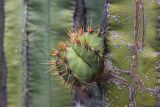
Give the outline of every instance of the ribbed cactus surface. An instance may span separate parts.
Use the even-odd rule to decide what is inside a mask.
[[[157,64],[155,63],[159,62],[159,48],[158,31],[157,27],[158,25],[158,9],[157,0],[135,0],[137,1],[129,0],[121,0],[123,1],[110,0],[109,5],[109,25],[110,23],[109,32],[109,37],[111,53],[111,58],[114,65],[119,68],[135,72],[138,76],[140,81],[139,82],[134,84],[133,81],[135,81],[134,78],[131,78],[126,75],[122,75],[122,77],[126,79],[135,89],[135,101],[138,107],[147,106],[157,106],[159,100],[157,99],[157,95],[156,95],[151,92],[146,92],[143,86],[144,86],[148,88],[151,88],[155,90],[157,89]],[[108,90],[108,94],[110,102],[110,106],[117,107],[115,106],[119,107],[128,106],[129,100],[128,101],[129,96],[128,96],[131,91],[127,91],[129,86],[125,86],[123,87],[124,84],[120,86],[116,87],[118,83],[114,85],[110,85]],[[137,57],[136,66],[135,68],[134,64],[135,66],[134,58]],[[136,47],[137,51],[136,56],[135,55],[135,44],[137,45]],[[141,81],[142,83],[139,87],[137,84]]]
[[[73,9],[74,5],[73,1],[59,0],[49,0],[45,1],[41,0],[42,1],[34,0],[21,0],[15,1],[5,0],[1,5],[0,10],[1,8],[0,14],[2,14],[0,17],[0,25],[2,29],[0,37],[2,41],[0,47],[0,52],[2,52],[0,60],[2,64],[0,67],[0,87],[4,90],[0,92],[0,102],[2,102],[4,107],[7,105],[7,107],[42,107],[46,106],[47,107],[61,107],[65,106],[68,107],[72,106],[72,96],[69,89],[62,87],[61,82],[59,82],[55,76],[52,76],[47,72],[50,68],[50,66],[46,65],[47,62],[52,59],[50,55],[52,52],[53,48],[57,46],[58,42],[67,38],[67,29],[72,27],[72,20],[74,8]],[[89,15],[90,19],[93,15],[96,19],[97,17],[93,10],[94,6],[90,3],[86,1],[90,11],[91,15]],[[5,59],[7,63],[7,68],[5,68]],[[101,6],[103,2],[99,2],[98,5]],[[5,54],[6,57],[3,56],[3,50]],[[6,91],[5,86],[8,86]],[[60,97],[64,95],[66,97]],[[3,31],[4,28],[5,34]],[[4,82],[7,81],[7,83]]]
[[[73,0],[0,0],[0,107],[72,107],[74,102],[75,107],[83,106],[96,107],[160,107],[160,96],[159,92],[160,88],[160,73],[160,62],[159,64],[160,56],[159,49],[160,41],[160,0]],[[62,86],[66,84],[71,84],[72,88],[67,88]],[[61,85],[61,81],[57,80],[61,77],[66,83]],[[52,75],[52,71],[54,73],[58,73],[59,76]],[[89,27],[93,25],[93,29]]]

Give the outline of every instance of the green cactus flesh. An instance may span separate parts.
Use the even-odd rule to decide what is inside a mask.
[[[112,61],[115,66],[121,69],[130,69],[132,61],[132,58],[131,49],[129,45],[132,45],[133,41],[134,27],[134,9],[133,4],[135,3],[131,0],[120,0],[122,1],[111,0],[110,3],[109,12],[111,15],[110,14],[109,25],[110,23],[109,36],[111,56]],[[145,37],[146,44],[145,49],[141,52],[139,54],[139,61],[137,69],[137,74],[146,87],[155,88],[157,82],[155,64],[156,61],[159,61],[159,57],[154,55],[155,52],[160,50],[159,49],[159,42],[157,38],[157,27],[156,29],[158,16],[157,13],[157,1],[155,0],[144,0],[146,24],[145,26],[146,28],[146,39]],[[111,107],[121,107],[128,106],[129,104],[127,86],[126,88],[122,87],[124,86],[110,85],[107,90]],[[148,93],[140,91],[140,89],[136,89],[136,97],[137,105],[138,107],[147,106],[151,107],[156,106],[157,99],[155,95],[152,95]],[[131,84],[131,78],[126,76],[124,76]],[[140,30],[139,37],[139,42],[141,42],[141,32]],[[140,21],[140,29],[142,29],[142,21]]]
[[[22,25],[21,21],[23,18],[22,12],[23,14],[22,8],[23,10],[23,4],[22,0],[17,0],[16,2],[8,0],[5,0],[5,29],[4,48],[7,65],[8,72],[7,75],[7,107],[22,107],[22,102],[23,97],[22,95],[23,87],[22,89],[23,84],[22,79],[23,81],[23,70],[22,63],[21,59],[22,59],[21,53],[22,45],[21,47],[22,39],[22,30],[21,32]],[[18,6],[18,10],[17,8]]]
[[[57,66],[58,70],[56,71],[58,71],[60,75],[64,74],[63,77],[65,81],[70,80],[71,78],[70,74],[71,75],[78,80],[84,82],[89,82],[94,81],[95,77],[99,74],[98,73],[102,71],[103,61],[103,42],[101,37],[100,37],[95,33],[82,32],[84,33],[81,35],[74,35],[70,36],[71,38],[69,43],[68,41],[68,44],[59,45],[60,49],[59,55],[56,61]],[[62,49],[62,48],[66,48],[67,49]],[[75,39],[72,39],[73,38]]]

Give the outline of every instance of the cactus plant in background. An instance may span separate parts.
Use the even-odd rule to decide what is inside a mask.
[[[159,92],[159,55],[160,21],[160,12],[160,0],[73,0],[15,0],[0,0],[0,107],[73,107],[71,106],[80,107],[141,107],[145,106],[152,107],[159,107],[160,103]],[[67,88],[61,86],[61,82],[56,79],[60,77],[66,84],[70,84],[71,88]],[[45,72],[50,70],[59,75],[59,76],[53,76]],[[43,64],[48,61],[51,66]],[[67,32],[68,28],[73,29]],[[73,90],[73,95],[69,92]],[[72,100],[74,100],[74,105],[72,104]]]

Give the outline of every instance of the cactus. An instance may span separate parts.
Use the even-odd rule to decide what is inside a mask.
[[[158,14],[157,5],[157,1],[144,0],[136,0],[135,2],[131,1],[123,0],[121,2],[123,5],[116,7],[120,3],[113,0],[114,1],[111,0],[110,3],[111,4],[109,8],[110,14],[110,32],[110,46],[112,57],[111,57],[113,62],[117,67],[121,69],[125,69],[131,71],[134,75],[138,75],[138,81],[139,82],[133,83],[137,77],[133,77],[131,78],[126,75],[122,75],[131,85],[134,84],[139,84],[139,85],[135,87],[136,86],[131,87],[129,85],[126,87],[130,87],[130,91],[129,91],[134,99],[133,98],[131,102],[133,105],[132,101],[135,102],[135,106],[157,106],[156,85],[157,81],[156,77],[157,73],[155,68],[156,66],[155,62],[159,61],[159,56],[156,56],[153,54],[160,50],[158,49],[159,42],[157,38],[157,27],[156,29],[157,24]],[[110,106],[127,106],[129,101],[127,97],[128,95],[127,91],[122,87],[121,86],[117,88],[115,87],[118,85],[111,85],[108,89],[108,94],[110,102]],[[155,92],[155,94],[150,94],[146,92],[146,87],[151,87],[148,89],[152,88]],[[135,91],[131,91],[131,89],[135,89]],[[115,99],[119,99],[118,103]],[[137,34],[135,33],[134,35],[134,32],[138,32]],[[139,6],[143,6],[141,7],[139,9]],[[142,90],[142,92],[139,91]],[[120,93],[118,92],[121,91]]]
[[[23,72],[21,57],[22,59],[21,52],[21,48],[22,34],[21,30],[22,26],[22,22],[19,20],[22,20],[22,11],[23,7],[22,4],[23,4],[21,0],[18,0],[17,2],[5,0],[4,2],[5,18],[5,25],[4,46],[4,50],[6,58],[7,66],[8,70],[7,79],[7,106],[10,107],[10,106],[15,107],[21,107],[21,105],[23,102],[22,98],[23,99],[22,95],[23,95],[22,91],[23,91],[22,87],[23,81]],[[16,8],[19,7],[19,9]],[[16,5],[17,7],[14,6]],[[12,54],[11,52],[12,49]]]
[[[92,0],[75,0],[75,4],[69,0],[0,0],[0,107],[71,107],[73,94],[70,93],[70,89],[74,91],[74,99],[75,107],[79,106],[98,107],[121,107],[128,106],[132,107],[153,106],[159,107],[160,103],[159,86],[159,55],[160,21],[159,17],[160,5],[159,0]],[[57,73],[67,84],[71,84],[72,88],[67,88],[61,86],[61,82],[57,80],[58,76],[51,76],[48,72],[46,72],[49,68],[49,71],[54,69],[54,73]],[[67,36],[67,28],[72,28],[69,31]],[[51,66],[45,64],[48,60]],[[94,25],[93,29],[89,28]]]
[[[66,82],[71,83],[75,84],[74,80],[75,81],[77,80],[80,82],[93,82],[96,77],[101,71],[102,73],[103,63],[103,49],[104,51],[103,40],[97,34],[93,32],[92,28],[88,27],[88,32],[84,32],[83,29],[81,29],[77,32],[73,32],[69,33],[70,38],[66,45],[65,43],[60,42],[59,45],[59,49],[53,51],[53,55],[55,58],[55,60],[48,63],[54,64],[53,67],[56,71],[57,70],[59,75],[63,75],[62,76]]]
[[[157,13],[157,8],[156,10],[157,5],[157,1],[152,1],[152,5],[148,5],[150,1],[146,1],[138,0],[134,2],[130,1],[127,1],[123,0],[123,7],[122,6],[118,7],[114,7],[118,2],[110,0],[108,5],[109,11],[109,28],[108,32],[110,36],[109,39],[110,43],[111,59],[109,60],[113,61],[114,66],[113,64],[112,66],[112,62],[108,61],[105,66],[110,67],[114,67],[112,68],[105,68],[110,71],[112,72],[108,75],[112,76],[107,80],[106,80],[117,84],[114,86],[112,83],[111,86],[107,90],[109,98],[109,105],[112,106],[127,106],[127,105],[135,107],[136,106],[155,106],[159,104],[160,103],[156,103],[157,91],[158,93],[157,88],[153,85],[156,84],[156,72],[154,74],[153,71],[156,71],[155,67],[156,67],[155,62],[159,61],[159,58],[156,56],[152,56],[152,53],[156,53],[150,48],[148,40],[149,39],[150,41],[151,37],[145,36],[150,34],[155,35],[156,30],[153,25],[157,24],[156,23],[155,18],[158,18]],[[129,91],[129,94],[127,94],[125,89],[123,88],[123,93],[125,94],[119,94],[119,91],[117,90],[115,86],[117,86],[122,88],[121,85],[124,86],[123,85],[127,87]],[[152,67],[146,69],[148,69],[147,74],[143,72],[148,66],[145,65],[148,64],[153,64]],[[67,61],[70,65],[71,61],[73,61],[74,64],[76,62],[66,57]],[[135,9],[135,12],[128,9],[127,11],[124,7],[125,6],[129,6],[131,10]],[[122,58],[119,56],[124,56],[125,58],[123,64],[119,58]],[[155,79],[151,81],[146,86],[145,82],[150,80],[149,78]],[[113,70],[114,71],[118,71],[120,74],[123,73],[122,76],[118,74],[114,74]],[[136,99],[141,99],[146,97],[146,102],[142,100],[138,100]],[[151,18],[146,16],[153,14],[152,16],[156,16]],[[70,48],[66,53],[66,54],[70,54]],[[143,80],[143,76],[145,75],[147,80],[146,80]],[[116,98],[120,100],[120,102],[115,101]],[[83,53],[83,51],[79,51],[78,55],[79,54]],[[69,79],[68,78],[73,76],[71,76],[67,75],[67,80]],[[81,77],[82,76],[78,74],[77,78]],[[88,74],[89,79],[92,74]],[[147,60],[147,62],[148,63],[144,63],[144,60]],[[81,74],[84,70],[85,73],[85,70],[81,69]],[[148,28],[148,26],[153,26],[152,28]],[[76,50],[81,48],[77,46]],[[150,53],[151,56],[147,56],[149,55],[146,53]],[[134,34],[133,38],[132,39],[131,35]],[[112,95],[112,93],[116,93],[116,95]],[[128,69],[128,71],[126,70],[120,70],[123,69]],[[116,65],[120,63],[119,67]],[[125,96],[129,95],[127,99]],[[86,60],[91,59],[88,57],[89,58],[84,60]],[[78,73],[75,70],[74,73]],[[140,91],[144,92],[142,93],[138,92]],[[110,102],[111,99],[114,102]],[[135,8],[131,6],[133,6],[134,4]],[[80,68],[86,67],[82,67],[80,65]],[[124,96],[126,98],[124,101]],[[153,29],[152,31],[149,29]],[[69,81],[70,83],[73,81]],[[148,102],[147,100],[148,98],[149,100]],[[78,42],[81,43],[81,41]],[[94,80],[91,81],[94,82]],[[147,15],[146,13],[147,10]],[[154,39],[156,38],[151,38]],[[133,42],[131,41],[134,40]],[[154,47],[153,45],[152,48]],[[76,66],[75,64],[74,67]],[[123,98],[122,100],[120,99]],[[71,67],[69,66],[72,69]]]
[[[60,4],[64,2],[63,4],[71,4],[67,6],[67,8],[73,6],[70,1],[66,1],[60,0],[57,1],[53,0],[54,1],[47,0],[49,1],[25,0],[14,1],[7,0],[5,3],[5,39],[4,43],[5,47],[5,51],[7,62],[8,71],[7,82],[7,107],[28,107],[32,106],[37,107],[42,107],[46,106],[50,107],[55,106],[53,107],[66,106],[71,106],[71,100],[72,96],[70,94],[69,90],[65,88],[61,88],[58,81],[53,77],[53,78],[45,72],[50,68],[43,63],[47,62],[50,58],[48,54],[51,49],[50,45],[55,45],[58,40],[66,37],[61,37],[57,36],[56,32],[64,31],[60,33],[66,34],[64,30],[66,26],[59,26],[59,28],[55,27],[58,23],[64,22],[62,23],[68,23],[68,27],[72,21],[66,19],[65,17],[60,21],[52,21],[62,16],[58,12],[64,8],[58,6],[54,7],[55,3]],[[71,10],[67,9],[68,13],[70,13],[66,15],[71,17]],[[51,30],[50,29],[54,30],[51,35]],[[59,97],[63,95],[67,97]],[[10,53],[11,49],[14,52]],[[49,40],[52,38],[53,42]],[[18,12],[17,7],[19,7]]]

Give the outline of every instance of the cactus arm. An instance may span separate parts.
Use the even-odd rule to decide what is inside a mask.
[[[7,89],[6,85],[7,79],[7,74],[6,61],[4,53],[4,19],[5,21],[4,16],[4,0],[0,0],[0,107],[6,107],[7,105]]]

